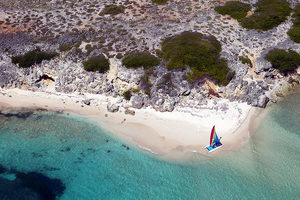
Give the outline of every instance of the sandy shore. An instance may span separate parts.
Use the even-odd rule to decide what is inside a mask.
[[[253,108],[245,103],[231,102],[227,100],[209,100],[207,105],[197,106],[191,106],[191,102],[187,105],[177,105],[173,112],[158,112],[151,108],[135,109],[135,116],[127,115],[124,114],[124,107],[121,106],[119,112],[111,113],[107,111],[107,103],[118,103],[125,107],[127,103],[118,99],[101,95],[86,94],[82,95],[76,94],[68,94],[49,92],[35,92],[16,89],[10,89],[6,90],[0,89],[0,102],[2,106],[19,108],[28,107],[36,107],[59,111],[65,111],[74,112],[85,116],[97,122],[106,130],[129,142],[134,143],[142,149],[150,151],[153,153],[171,158],[183,157],[187,152],[198,152],[202,154],[211,155],[218,155],[229,151],[233,151],[237,149],[249,139],[249,126],[251,117],[255,116],[257,109]],[[208,154],[204,147],[209,143],[210,132],[213,125],[216,125],[216,130],[219,137],[222,137],[221,141],[225,146],[218,151]],[[86,99],[89,99],[91,103],[88,107],[81,102]],[[125,123],[120,123],[125,119]]]

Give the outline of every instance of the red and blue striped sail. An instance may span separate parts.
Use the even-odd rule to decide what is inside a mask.
[[[216,143],[217,145],[218,141],[219,143],[220,141],[217,135],[215,130],[215,126],[214,125],[211,131],[210,142],[210,147],[212,147],[213,148]]]

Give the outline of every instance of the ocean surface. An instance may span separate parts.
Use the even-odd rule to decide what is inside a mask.
[[[12,111],[2,110],[0,114],[0,199],[59,199],[63,200],[112,199],[238,199],[299,199],[300,195],[300,89],[286,97],[279,102],[268,107],[266,115],[251,135],[250,140],[236,151],[227,153],[221,156],[213,157],[191,152],[192,160],[183,162],[163,160],[158,156],[144,151],[122,141],[105,131],[94,122],[76,114],[58,113],[41,110],[34,110]]]

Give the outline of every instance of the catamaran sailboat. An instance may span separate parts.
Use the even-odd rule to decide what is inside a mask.
[[[207,153],[210,153],[222,147],[223,147],[223,145],[220,141],[220,140],[217,135],[215,130],[215,126],[214,125],[211,131],[210,142],[211,143],[204,148],[206,148],[210,151]]]

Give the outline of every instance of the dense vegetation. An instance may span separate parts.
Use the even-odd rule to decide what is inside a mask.
[[[60,51],[68,51],[72,49],[72,46],[70,45],[65,44],[67,45],[60,45],[59,48]]]
[[[254,12],[254,14],[248,17],[241,20],[241,24],[244,28],[253,29],[259,29],[265,31],[274,28],[287,19],[287,16],[289,16],[291,12],[290,4],[285,0],[259,0],[255,5],[256,9]]]
[[[123,97],[127,100],[129,101],[132,95],[131,90],[132,89],[129,89],[123,92]]]
[[[105,56],[101,54],[101,55],[89,58],[86,62],[83,62],[84,68],[85,70],[90,71],[99,71],[100,73],[104,73],[109,70],[109,65],[110,65],[109,61]]]
[[[162,4],[166,3],[168,0],[150,0],[155,3]]]
[[[292,14],[293,20],[293,27],[286,33],[290,36],[291,40],[292,40],[298,43],[300,42],[300,4],[296,6],[293,10],[293,16]]]
[[[160,63],[159,59],[156,57],[147,52],[132,52],[126,55],[125,56],[122,61],[123,65],[128,68],[133,68],[135,69],[139,67],[144,67],[144,69],[147,69],[151,67],[159,65]]]
[[[280,70],[280,72],[284,72],[293,71],[300,65],[300,55],[296,52],[292,50],[288,50],[288,51],[281,49],[275,48],[266,54],[265,59],[272,63],[272,67],[273,67]]]
[[[251,5],[247,4],[236,1],[230,1],[226,2],[224,6],[216,6],[215,11],[223,15],[227,14],[234,18],[238,20],[244,28],[261,30],[265,31],[274,28],[287,19],[291,12],[290,4],[285,0],[260,0],[254,5],[255,9],[253,14],[247,17],[246,16],[248,11],[251,10]]]
[[[215,11],[219,13],[220,14],[224,15],[228,14],[229,15],[233,18],[239,20],[247,16],[247,12],[251,10],[251,6],[248,4],[243,3],[238,1],[227,1],[224,6],[219,6],[215,7]]]
[[[110,14],[115,15],[121,13],[123,13],[125,9],[124,8],[121,4],[120,6],[114,5],[106,5],[102,12],[104,14]]]
[[[228,67],[227,62],[223,59],[221,59],[219,54],[221,50],[221,46],[219,42],[215,37],[211,36],[206,36],[200,33],[194,32],[184,32],[179,35],[176,35],[165,39],[162,43],[162,47],[163,59],[166,61],[168,69],[172,70],[178,68],[186,69],[186,66],[189,66],[192,72],[187,74],[187,79],[192,82],[206,74],[210,76],[215,79],[219,83],[224,84],[228,83],[233,74]]]
[[[250,59],[249,58],[244,56],[240,56],[239,59],[240,60],[241,60],[243,64],[247,64],[251,66],[249,67],[252,67],[252,63]]]
[[[18,56],[12,57],[12,63],[16,64],[18,63],[20,68],[26,68],[30,67],[35,64],[39,64],[44,60],[50,60],[54,57],[58,55],[57,53],[51,53],[41,52],[40,49],[35,49],[37,50],[31,51],[22,56]]]

